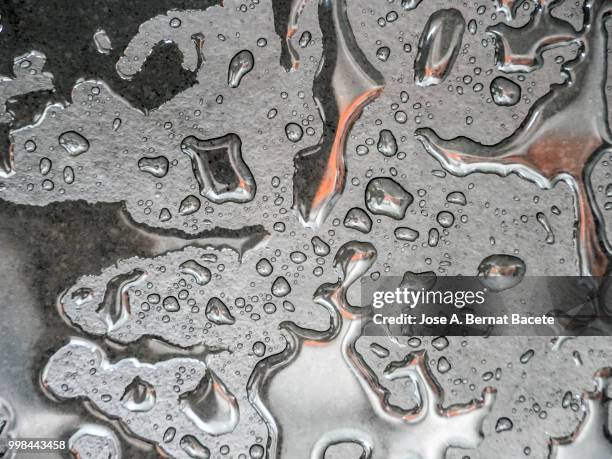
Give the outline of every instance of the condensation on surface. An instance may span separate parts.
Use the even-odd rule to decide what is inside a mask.
[[[0,77],[0,220],[3,373],[0,379],[0,438],[64,437],[72,457],[280,458],[606,458],[612,454],[609,426],[610,345],[608,338],[469,337],[361,336],[364,317],[359,284],[392,275],[419,285],[437,275],[483,275],[493,290],[511,289],[525,276],[606,274],[608,265],[612,181],[607,99],[610,1],[407,1],[234,1],[168,7],[135,24],[126,39],[104,20],[82,36],[83,46],[109,62],[113,78],[87,73],[58,82],[48,59],[58,53],[12,32],[23,11],[0,11],[0,40],[24,40],[11,60],[13,73]],[[172,68],[186,79],[167,82],[154,79],[161,46],[173,53]],[[125,88],[143,82],[160,87],[139,104]],[[69,98],[53,91],[60,87],[72,88]],[[511,279],[494,277],[499,271],[512,272]]]

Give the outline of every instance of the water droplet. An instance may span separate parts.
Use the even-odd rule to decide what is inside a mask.
[[[106,32],[102,29],[99,29],[94,33],[93,38],[97,51],[102,54],[108,54],[112,49],[112,45],[111,41]]]
[[[507,78],[499,76],[493,79],[490,85],[490,90],[494,103],[500,106],[513,106],[519,102],[521,95],[521,87],[517,84]]]
[[[441,336],[436,338],[432,341],[432,345],[436,350],[441,351],[444,349],[449,346],[449,342],[447,338],[443,336]]]
[[[272,274],[273,270],[273,266],[267,258],[261,258],[256,264],[256,270],[261,276],[266,277]]]
[[[330,246],[317,236],[314,236],[311,241],[313,248],[314,253],[318,256],[322,257],[327,256],[330,252]]]
[[[40,161],[39,166],[40,172],[43,176],[48,174],[51,170],[52,166],[52,164],[51,160],[45,157],[43,157]]]
[[[194,174],[200,188],[200,194],[215,203],[220,204],[230,201],[240,203],[251,201],[255,195],[256,187],[255,181],[247,165],[243,160],[241,148],[242,143],[238,135],[231,133],[221,137],[205,140],[201,140],[193,136],[186,137],[181,144],[182,151],[190,157]]]
[[[365,211],[359,208],[351,208],[347,213],[344,220],[344,226],[351,229],[354,229],[363,233],[370,233],[372,226],[372,221],[368,215]]]
[[[390,56],[391,51],[389,47],[384,46],[379,48],[376,53],[376,57],[382,62],[386,62]]]
[[[82,154],[88,151],[90,147],[88,140],[80,134],[74,131],[68,131],[61,134],[58,139],[59,144],[61,145],[70,156],[77,156]]]
[[[197,438],[191,435],[186,435],[181,438],[180,442],[180,446],[190,458],[195,459],[210,459],[210,452],[208,448],[201,444]]]
[[[36,150],[37,146],[37,145],[34,141],[30,140],[29,140],[24,143],[24,147],[27,152],[33,152]]]
[[[438,245],[439,239],[439,232],[436,228],[432,228],[429,230],[428,237],[428,245],[431,247],[435,247]]]
[[[301,264],[304,263],[307,259],[306,255],[302,252],[298,251],[295,251],[290,254],[290,257],[291,261],[297,264]]]
[[[249,50],[242,50],[233,57],[230,62],[228,72],[228,85],[233,88],[236,88],[240,85],[242,78],[252,70],[254,66],[254,56]]]
[[[194,260],[189,260],[184,262],[180,266],[180,272],[186,274],[191,275],[194,279],[194,280],[198,285],[203,286],[209,283],[211,279],[211,271],[207,267],[203,266]]]
[[[265,451],[262,445],[255,444],[250,447],[249,452],[250,457],[251,455],[251,459],[262,459],[264,456]]]
[[[208,302],[206,308],[205,313],[208,320],[213,323],[217,325],[231,325],[235,323],[235,319],[232,315],[227,307],[223,301],[216,297],[212,297]]]
[[[136,376],[126,388],[120,400],[123,407],[134,412],[143,412],[150,411],[154,406],[156,402],[156,392],[153,386],[149,383]]]
[[[513,428],[513,424],[511,420],[506,417],[502,417],[498,419],[498,420],[495,427],[495,432],[500,433],[506,431],[511,431]]]
[[[446,211],[442,211],[438,213],[437,217],[437,221],[443,228],[447,228],[451,227],[454,223],[455,218],[453,214],[450,212]]]
[[[397,239],[410,242],[413,242],[417,240],[419,236],[419,232],[411,228],[407,227],[399,227],[395,229],[394,234]]]
[[[478,267],[478,273],[482,284],[493,291],[501,291],[512,288],[519,284],[525,275],[526,267],[523,261],[519,258],[511,255],[501,254],[494,254],[484,259]]]
[[[159,215],[159,219],[161,222],[165,222],[170,220],[172,217],[171,213],[170,212],[167,208],[162,208]]]
[[[274,282],[271,289],[272,294],[277,297],[283,297],[287,295],[291,292],[291,288],[287,280],[283,277],[279,275]]]
[[[370,181],[367,186],[365,199],[366,205],[369,211],[374,214],[388,216],[397,220],[402,220],[408,207],[414,200],[412,194],[403,189],[398,183],[388,178],[375,178]]]
[[[253,344],[252,348],[253,352],[257,357],[261,357],[265,355],[266,350],[266,346],[263,342],[259,341],[258,341]]]
[[[308,31],[304,31],[301,35],[299,41],[299,45],[301,48],[305,48],[310,43],[312,36],[312,34]]]
[[[285,126],[285,130],[286,136],[290,141],[295,143],[301,140],[303,136],[303,131],[300,125],[299,125],[295,123],[289,123]]]
[[[396,139],[391,131],[385,129],[380,131],[379,138],[377,145],[377,148],[379,152],[388,157],[394,156],[397,152],[398,148]]]
[[[535,355],[535,351],[530,349],[523,354],[521,355],[520,360],[521,363],[524,364],[528,363],[531,358]]]
[[[538,221],[539,222],[546,232],[546,240],[545,240],[547,244],[554,244],[555,240],[555,237],[551,227],[544,213],[540,212],[539,211],[536,215],[537,222]]]
[[[163,441],[166,443],[168,443],[172,442],[174,438],[176,433],[176,429],[173,427],[169,427],[165,432],[163,437]]]
[[[183,216],[191,215],[199,210],[201,205],[200,199],[193,195],[189,195],[183,199],[180,204],[179,209],[179,214]]]
[[[178,300],[173,296],[167,296],[163,301],[163,308],[168,312],[177,312],[180,310],[180,306]]]
[[[275,304],[271,302],[268,302],[264,304],[263,309],[267,314],[272,314],[276,312],[277,308]]]
[[[390,353],[389,350],[377,343],[370,343],[370,348],[374,354],[380,358],[384,358],[388,357]]]
[[[54,182],[50,180],[47,179],[42,182],[42,188],[47,191],[52,191],[54,188]]]
[[[452,192],[448,194],[446,198],[447,202],[458,205],[463,206],[467,205],[467,201],[465,196],[463,192],[455,191],[457,192]]]
[[[418,7],[422,0],[402,0],[401,3],[402,8],[407,11],[412,10]]]
[[[138,162],[138,167],[140,171],[148,173],[158,178],[162,178],[167,174],[169,167],[169,163],[168,159],[164,156],[158,156],[156,157],[142,157]]]
[[[473,35],[475,35],[477,32],[477,24],[476,20],[473,19],[469,21],[468,26],[468,31]]]
[[[209,370],[201,379],[195,389],[180,396],[180,410],[193,424],[196,428],[210,435],[216,436],[232,432],[238,423],[240,415],[236,398],[219,378],[213,372]]]
[[[417,54],[414,65],[415,71],[415,82],[420,86],[429,86],[439,84],[445,80],[453,66],[460,49],[465,27],[465,21],[461,13],[455,9],[443,9],[435,12],[431,15],[422,33]]]
[[[440,373],[444,373],[448,372],[451,368],[450,362],[444,357],[443,356],[438,359],[437,366],[437,368]]]

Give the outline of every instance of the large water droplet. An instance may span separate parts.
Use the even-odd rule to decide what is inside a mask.
[[[149,411],[154,407],[156,400],[156,392],[153,386],[149,383],[136,376],[126,388],[120,400],[123,407],[134,412],[144,412]]]
[[[241,141],[238,135],[231,133],[222,137],[205,140],[201,140],[193,136],[186,137],[181,144],[182,151],[190,157],[195,178],[198,182],[201,195],[218,204],[230,201],[240,203],[251,201],[255,197],[256,187],[255,181],[247,165],[242,158]]]
[[[461,13],[455,9],[443,9],[435,12],[431,15],[421,35],[418,52],[414,62],[415,76],[415,82],[420,86],[429,86],[441,83],[446,79],[455,61],[460,49],[465,27],[465,21]]]
[[[326,256],[330,253],[330,246],[319,237],[318,236],[314,236],[311,241],[313,248],[313,250],[316,255],[321,257]]]
[[[370,233],[372,226],[372,221],[368,215],[365,211],[359,208],[351,208],[347,213],[344,220],[344,226],[351,229],[354,229],[363,233]]]
[[[181,438],[180,442],[180,446],[190,458],[195,459],[210,459],[210,452],[208,448],[201,444],[197,438],[191,435],[186,435]]]
[[[110,39],[107,34],[103,29],[98,29],[95,33],[93,37],[98,53],[107,54],[112,50],[112,44]]]
[[[501,291],[512,288],[519,284],[525,275],[526,269],[525,263],[519,258],[511,255],[501,254],[494,254],[484,259],[478,267],[478,273],[482,284],[493,291]]]
[[[419,232],[418,231],[408,227],[399,227],[395,229],[394,234],[397,239],[410,242],[414,242],[419,236]]]
[[[451,227],[454,223],[455,218],[453,213],[446,211],[442,211],[440,212],[439,212],[436,218],[438,222],[443,228],[447,228]]]
[[[499,418],[495,426],[495,430],[498,434],[505,431],[509,431],[513,429],[513,424],[511,420],[509,418],[505,417],[500,417],[502,418]]]
[[[77,156],[82,154],[88,151],[90,147],[88,140],[80,134],[74,131],[68,131],[61,134],[58,139],[59,144],[63,147],[68,154],[72,156]]]
[[[205,313],[208,320],[213,323],[217,325],[231,325],[235,323],[235,319],[230,312],[228,308],[223,301],[216,297],[212,297],[208,302],[206,308]]]
[[[385,215],[400,220],[404,217],[407,207],[413,202],[413,198],[412,194],[403,189],[398,183],[388,178],[374,178],[367,184],[365,200],[368,210],[374,214]]]
[[[235,88],[239,86],[243,77],[253,69],[254,65],[254,55],[248,50],[242,50],[233,57],[230,62],[228,72],[228,85],[233,88]]]
[[[275,279],[271,289],[273,295],[277,297],[283,297],[287,295],[291,292],[291,288],[287,280],[284,277],[280,276]]]
[[[256,270],[261,276],[266,277],[272,274],[273,270],[273,266],[267,258],[261,258],[256,264]]]
[[[180,204],[179,209],[179,214],[183,216],[191,215],[199,210],[201,205],[200,199],[193,195],[189,195],[183,199]]]
[[[158,156],[156,157],[142,157],[138,162],[138,167],[140,171],[148,173],[158,178],[162,178],[167,174],[169,167],[169,163],[168,159],[164,156]]]
[[[189,260],[184,262],[180,266],[180,272],[186,274],[191,275],[197,284],[203,286],[209,283],[211,279],[211,271],[207,267],[203,266],[194,260]]]
[[[490,88],[491,95],[496,105],[503,106],[513,106],[520,100],[521,94],[521,87],[517,84],[507,78],[499,76],[491,81]]]

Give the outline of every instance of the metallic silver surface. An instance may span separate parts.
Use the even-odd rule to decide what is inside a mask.
[[[610,129],[608,124],[610,0],[439,1],[299,0],[152,3],[140,9],[138,20],[109,19],[106,7],[73,6],[82,21],[70,24],[67,4],[57,0],[58,42],[19,35],[32,14],[11,0],[0,11],[0,42],[5,39],[13,73],[0,77],[0,134],[6,134],[0,154],[0,437],[68,440],[72,457],[281,458],[612,458],[609,393],[612,341],[609,337],[554,338],[520,337],[361,337],[360,279],[432,271],[439,275],[476,275],[483,261],[496,254],[518,258],[526,275],[607,274],[612,203]],[[83,61],[68,75],[71,41],[62,30],[82,30]],[[130,15],[129,6],[117,6],[119,15]],[[173,58],[160,63],[161,47]]]

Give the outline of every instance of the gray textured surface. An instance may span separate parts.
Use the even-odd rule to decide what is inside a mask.
[[[58,96],[25,126],[0,105],[0,121],[10,132],[10,146],[0,154],[1,335],[0,416],[9,419],[0,432],[15,437],[62,437],[88,458],[107,450],[112,457],[196,457],[194,437],[212,457],[319,457],[329,445],[325,458],[353,458],[370,449],[373,458],[611,458],[607,373],[598,371],[612,365],[610,338],[398,338],[358,337],[360,317],[350,306],[358,300],[358,277],[433,271],[440,275],[475,274],[482,260],[493,253],[521,257],[529,275],[579,275],[591,266],[581,258],[575,180],[558,181],[491,173],[490,164],[463,176],[453,175],[414,137],[417,128],[430,128],[444,140],[460,136],[493,146],[519,129],[533,107],[564,79],[563,64],[594,51],[586,31],[606,39],[604,15],[584,15],[582,2],[349,1],[274,3],[263,0],[162,13],[135,25],[133,37],[120,50],[109,26],[100,23],[86,39],[95,51],[94,31],[106,29],[116,61],[110,69],[125,85],[136,84],[159,42],[172,43],[180,52],[175,64],[195,80],[155,108],[143,109],[101,75],[82,74],[70,81],[53,81],[55,87],[74,87],[66,101]],[[598,249],[607,249],[611,156],[608,152],[580,165],[590,176],[587,208],[593,210],[599,230]],[[32,48],[31,71],[24,72],[22,53],[14,56],[15,74],[0,79],[0,100],[51,88],[43,51]],[[509,42],[532,57],[525,72],[504,72],[496,63],[496,43],[486,28],[502,23],[525,28]],[[608,115],[600,98],[611,86],[581,90],[590,95],[575,126],[595,118],[605,125]],[[419,48],[422,32],[450,26],[449,56]],[[500,76],[519,84],[522,95],[516,104],[496,104],[490,86]],[[439,398],[447,406],[474,402],[472,414],[448,416],[430,403]],[[444,80],[428,86],[415,76],[415,67],[444,69]],[[208,141],[230,135],[232,152],[209,142],[189,151],[184,142],[189,136]],[[210,271],[209,283],[183,267],[192,260]],[[593,0],[586,11],[612,10],[611,1]],[[398,239],[397,227],[417,230],[417,240]],[[215,315],[213,297],[228,307],[225,322]],[[402,189],[415,199],[405,207],[392,198]],[[253,55],[252,70],[236,76],[245,55]],[[562,162],[574,153],[566,143],[552,159]],[[592,65],[606,81],[603,57]],[[66,148],[65,132],[83,148]],[[397,182],[391,187],[377,186],[376,177]],[[569,445],[550,446],[577,431]],[[557,120],[573,104],[555,106]],[[314,236],[327,243],[328,250],[317,249]],[[308,166],[293,167],[297,153]],[[453,8],[451,19],[438,20]]]

